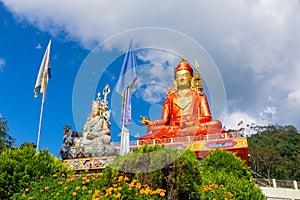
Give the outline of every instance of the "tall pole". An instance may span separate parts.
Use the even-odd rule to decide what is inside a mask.
[[[127,128],[125,127],[126,107],[127,103],[128,93],[129,88],[127,87],[125,90],[124,95],[123,110],[122,123],[121,140],[121,145],[120,154],[123,155],[127,153],[128,153],[129,149],[129,140],[128,142],[129,136],[129,132]]]
[[[42,122],[43,113],[44,105],[45,97],[45,93],[43,93],[42,97],[42,101],[40,113],[39,125],[38,130],[38,134],[37,143],[36,152],[38,153],[39,151],[40,137]]]
[[[43,96],[42,94],[42,100],[40,112],[40,116],[39,123],[38,132],[37,145],[36,150],[37,154],[39,152],[40,136],[42,123],[43,113],[45,98],[46,94],[46,90],[48,82],[48,75],[47,71],[44,75],[44,80],[43,78],[44,83],[44,87],[42,92]]]

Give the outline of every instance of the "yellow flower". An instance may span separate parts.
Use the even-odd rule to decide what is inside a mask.
[[[124,181],[129,181],[129,178],[128,177],[124,177]]]
[[[43,179],[44,177],[45,176],[40,176],[40,179]]]
[[[24,194],[23,192],[22,197],[25,198],[26,196],[25,192]]]
[[[61,194],[58,192],[57,191],[56,196],[59,196]]]
[[[65,185],[64,190],[67,190],[69,188],[66,186]]]
[[[165,192],[161,192],[160,195],[162,197],[166,196],[165,195]]]
[[[94,190],[88,190],[88,194],[91,194],[93,191]]]
[[[122,194],[118,193],[117,194],[115,197],[118,199],[120,199],[121,195]]]
[[[118,190],[121,191],[122,189],[122,187],[118,187]]]
[[[113,184],[113,187],[117,187],[117,184]]]
[[[100,193],[100,190],[95,190],[95,194],[97,197]]]
[[[41,192],[45,191],[41,189],[40,192]]]
[[[74,192],[73,191],[72,196],[76,196],[77,194],[78,193]]]
[[[88,183],[92,181],[90,179],[86,179],[85,182]]]
[[[90,171],[87,169],[84,170],[85,174],[86,173]]]
[[[83,185],[87,182],[84,181],[82,181],[82,185]]]
[[[26,188],[25,191],[27,192],[31,189],[28,188]]]
[[[82,179],[84,182],[87,178],[88,177],[82,177]]]
[[[76,190],[80,190],[80,186],[76,186],[75,190],[78,191]]]
[[[53,177],[56,178],[57,176],[57,174],[54,174]]]
[[[144,189],[141,189],[140,192],[140,194],[144,194]]]
[[[45,188],[45,190],[49,190],[49,186],[45,186],[44,190]]]
[[[63,173],[60,175],[63,177],[65,177],[65,174]]]
[[[60,181],[59,180],[58,185],[62,185],[63,183],[64,182]]]
[[[28,200],[33,200],[34,198],[33,197],[29,197]]]
[[[118,178],[118,182],[122,182],[123,180],[123,176],[119,176]]]
[[[137,183],[136,186],[136,188],[140,189],[141,187],[141,183]]]
[[[85,187],[84,185],[82,188],[83,191],[87,189],[86,185]]]

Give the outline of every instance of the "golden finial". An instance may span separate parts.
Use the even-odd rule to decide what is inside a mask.
[[[195,61],[195,62],[194,66],[196,70],[196,74],[192,79],[192,89],[193,89],[198,92],[202,92],[203,88],[202,87],[202,79],[199,72],[199,65],[198,61]]]

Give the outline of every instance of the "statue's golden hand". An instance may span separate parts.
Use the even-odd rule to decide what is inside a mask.
[[[151,120],[149,120],[147,116],[139,116],[143,119],[139,121],[139,122],[145,126],[151,126],[152,124]]]

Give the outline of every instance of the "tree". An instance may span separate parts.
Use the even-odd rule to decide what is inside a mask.
[[[4,119],[4,117],[0,116],[0,153],[2,152],[5,147],[12,148],[14,144],[15,139],[8,134],[8,130],[9,130],[7,123],[7,120]]]
[[[270,126],[259,127],[255,129],[258,130],[257,134],[252,135],[248,138],[249,154],[250,152],[249,163],[250,167],[256,172],[261,175],[267,178],[272,178],[284,180],[300,180],[300,168],[299,170],[300,162],[300,135],[297,130],[294,126],[290,126],[268,125]]]

